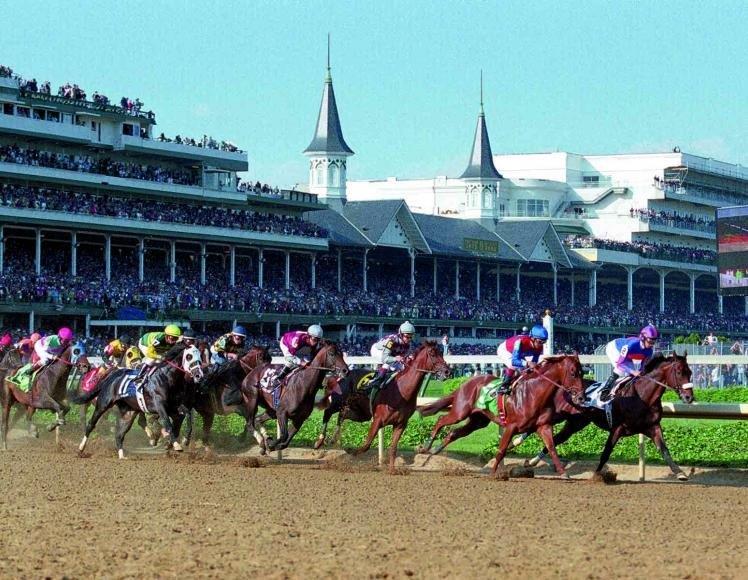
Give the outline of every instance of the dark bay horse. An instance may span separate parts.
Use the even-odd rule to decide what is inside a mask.
[[[289,445],[294,435],[313,411],[316,392],[322,387],[323,381],[328,372],[341,377],[346,375],[349,370],[342,353],[334,342],[321,341],[319,350],[309,364],[290,375],[281,393],[277,408],[274,406],[272,393],[266,392],[260,385],[260,381],[271,366],[267,364],[260,365],[249,373],[242,384],[242,392],[248,415],[248,427],[254,430],[259,429],[260,433],[254,433],[263,452],[284,449]],[[256,416],[258,406],[262,406],[266,410],[268,417],[276,417],[280,430],[277,440],[268,439]],[[292,426],[287,425],[290,419]]]
[[[667,387],[674,390],[683,402],[689,404],[693,402],[691,375],[686,356],[680,356],[674,353],[669,358],[658,352],[646,365],[640,377],[627,383],[621,387],[612,402],[612,428],[608,423],[605,411],[595,408],[574,406],[556,396],[556,420],[566,420],[566,424],[553,438],[553,445],[560,445],[575,433],[592,423],[609,433],[596,473],[600,473],[607,462],[619,438],[636,434],[644,434],[652,440],[673,473],[681,481],[689,478],[673,460],[665,443],[660,423],[662,416],[662,408],[661,399]],[[527,463],[537,465],[547,452],[547,448]]]
[[[203,377],[200,362],[200,353],[196,347],[177,344],[166,354],[147,379],[153,387],[153,393],[146,387],[142,388],[147,413],[157,413],[169,440],[170,445],[176,452],[181,450],[171,418],[179,416],[179,408],[186,401],[187,379],[198,381]],[[115,440],[119,458],[124,459],[123,440],[136,418],[143,411],[138,404],[136,396],[120,396],[118,391],[126,369],[118,369],[105,377],[100,383],[98,391],[88,395],[92,399],[96,396],[96,405],[93,415],[87,424],[85,434],[79,446],[79,452],[84,451],[89,437],[102,415],[108,410],[116,405],[119,412],[117,422]],[[84,400],[72,400],[77,403],[88,401]]]
[[[76,364],[73,360],[73,349],[72,344],[57,358],[39,371],[28,393],[24,392],[6,376],[2,386],[2,448],[7,450],[7,438],[10,410],[15,404],[19,404],[26,408],[26,414],[29,425],[29,432],[35,435],[36,429],[31,421],[31,417],[37,409],[44,410],[53,410],[56,414],[56,421],[48,426],[49,432],[65,425],[65,416],[70,409],[66,401],[67,380],[72,367]]]
[[[429,374],[434,374],[441,380],[448,378],[451,372],[442,355],[442,349],[433,341],[426,341],[406,360],[404,369],[383,389],[378,393],[373,403],[373,418],[368,397],[360,395],[351,398],[348,404],[352,410],[351,416],[361,417],[360,421],[372,420],[366,439],[362,446],[352,452],[355,456],[368,451],[378,431],[388,425],[393,425],[392,441],[388,451],[389,470],[393,472],[399,440],[416,408],[417,397],[423,380]]]
[[[583,370],[577,355],[561,355],[546,358],[526,373],[523,378],[515,384],[510,395],[505,398],[505,420],[493,471],[496,472],[508,449],[513,436],[518,433],[538,432],[549,447],[552,459],[558,473],[564,475],[565,471],[553,445],[552,424],[560,422],[555,413],[555,396],[581,404],[584,400]],[[480,376],[469,380],[453,393],[436,402],[418,409],[422,416],[430,416],[443,409],[449,409],[448,413],[439,418],[426,445],[421,451],[428,452],[438,433],[444,427],[468,419],[465,425],[450,432],[435,453],[439,452],[453,441],[493,422],[502,425],[500,418],[489,411],[476,409],[475,405],[482,387],[496,378],[491,376]]]
[[[194,390],[194,395],[187,405],[190,410],[195,410],[203,418],[203,433],[202,438],[203,444],[207,447],[209,443],[210,434],[215,415],[228,415],[235,412],[243,416],[249,423],[245,405],[226,406],[223,402],[223,396],[227,387],[231,387],[241,390],[241,385],[248,374],[257,367],[271,362],[271,357],[266,347],[252,346],[242,357],[228,362],[220,367],[213,373],[206,375],[203,381]],[[192,434],[193,420],[190,412],[185,428],[185,433],[183,439],[183,445],[189,445]]]

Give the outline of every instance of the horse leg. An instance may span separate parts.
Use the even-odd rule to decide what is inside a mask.
[[[403,424],[398,424],[393,427],[393,433],[390,446],[388,452],[389,465],[388,469],[390,474],[394,473],[395,467],[395,463],[397,452],[398,443],[400,438],[406,427],[407,423]]]
[[[336,428],[331,441],[331,445],[339,445],[341,441],[341,437],[342,425],[345,418],[342,410],[338,414]]]
[[[116,424],[115,442],[119,459],[125,459],[124,449],[123,448],[124,438],[131,428],[139,412],[133,409],[124,410],[120,409]]]
[[[654,443],[660,452],[663,458],[670,468],[672,473],[681,481],[687,481],[688,477],[674,461],[665,442],[660,423],[650,426],[647,434]]]
[[[554,446],[559,446],[565,442],[574,434],[578,432],[588,425],[589,421],[575,421],[572,419],[568,419],[565,423],[563,427],[553,438],[553,442]],[[532,467],[537,466],[540,462],[545,459],[549,451],[547,444],[538,454],[527,462],[526,465]]]
[[[89,403],[84,403],[79,406],[79,419],[81,424],[85,427],[87,416],[87,412],[89,407]]]
[[[275,449],[285,449],[289,446],[291,441],[294,436],[298,431],[304,421],[301,421],[298,425],[295,419],[291,419],[291,425],[287,429],[287,434],[285,439],[281,440],[280,445]]]
[[[98,399],[91,417],[88,421],[83,438],[79,446],[79,451],[83,452],[90,436],[100,418],[107,412],[110,407],[101,403],[100,403]]]
[[[376,415],[372,420],[366,439],[362,446],[355,450],[351,453],[355,456],[362,454],[369,450],[375,437],[382,426],[382,420]]]
[[[551,424],[543,424],[536,429],[542,438],[551,456],[555,470],[560,476],[568,478],[568,475],[566,475],[564,466],[560,460],[555,447],[554,443],[553,430]]]
[[[326,437],[329,422],[332,415],[331,410],[331,406],[328,406],[325,410],[323,416],[323,423],[322,430],[314,444],[314,449],[318,449],[324,445]]]
[[[182,447],[177,440],[172,422],[165,408],[163,403],[159,397],[156,397],[155,400],[157,411],[161,425],[165,431],[166,436],[169,438],[169,446],[175,450],[173,451],[183,451]]]
[[[270,451],[274,451],[278,449],[284,449],[283,444],[288,438],[288,416],[285,410],[277,409],[276,412],[276,419],[279,431],[277,439],[273,440],[271,439],[268,444],[268,448]]]
[[[9,427],[9,423],[10,411],[13,403],[9,389],[3,385],[1,388],[5,389],[5,390],[2,402],[2,424],[0,429],[2,437],[2,449],[7,452],[7,435]]]
[[[209,449],[210,441],[210,436],[215,415],[211,411],[202,415],[203,419],[203,429],[202,440],[206,450]]]
[[[617,442],[623,434],[623,426],[619,425],[610,432],[601,456],[599,464],[596,470],[595,474],[601,474],[603,468],[607,462]]]
[[[479,429],[486,427],[491,421],[484,415],[480,413],[475,413],[470,416],[466,424],[449,432],[440,445],[432,454],[435,455],[439,454],[445,448],[454,441],[470,434]]]
[[[29,434],[30,435],[35,438],[39,438],[38,429],[34,423],[33,424],[32,418],[36,411],[35,407],[27,407],[24,409],[19,407],[16,413],[16,417],[20,417],[22,413],[26,413],[26,420],[28,425],[27,429]]]
[[[505,456],[512,438],[517,431],[516,425],[511,424],[507,425],[502,434],[495,459],[495,463],[492,469],[492,474],[495,475],[501,462]]]

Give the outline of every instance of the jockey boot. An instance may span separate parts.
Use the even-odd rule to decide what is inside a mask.
[[[505,373],[502,377],[502,380],[495,392],[496,395],[511,394],[511,385],[510,387],[512,377]]]
[[[606,382],[600,392],[600,400],[605,402],[611,399],[611,392],[619,376],[614,373],[608,377]]]
[[[369,391],[369,398],[372,408],[376,397],[380,391],[383,387],[387,377],[387,373],[379,371],[369,382],[367,388]]]
[[[284,366],[281,370],[275,377],[271,385],[272,390],[274,391],[280,388],[284,380],[290,373],[294,368],[290,366]]]

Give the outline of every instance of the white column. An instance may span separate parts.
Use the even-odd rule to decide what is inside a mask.
[[[312,289],[316,289],[316,256],[317,255],[313,254],[310,256],[311,260],[311,287]]]
[[[695,313],[695,282],[696,278],[694,274],[690,274],[689,277],[690,304],[690,312],[691,314]]]
[[[138,261],[139,281],[143,283],[144,277],[144,259],[145,251],[144,238],[140,237],[138,243]]]
[[[413,297],[415,296],[415,252],[413,249],[409,249],[410,261],[410,296]]]
[[[285,270],[284,285],[285,289],[290,289],[290,252],[286,251],[284,254],[285,258]]]
[[[231,287],[235,287],[236,277],[235,275],[236,271],[236,246],[230,246],[229,259],[229,283]]]
[[[342,248],[338,248],[337,253],[337,291],[341,293],[342,283]]]
[[[553,318],[547,310],[542,320],[543,326],[548,332],[548,339],[544,345],[543,350],[543,354],[546,356],[552,356],[554,353],[554,323]]]
[[[477,262],[476,267],[476,300],[480,300],[480,291],[481,273],[480,262]]]
[[[201,285],[206,285],[206,262],[207,254],[206,249],[206,245],[204,242],[200,244],[200,281]]]
[[[85,337],[88,338],[91,336],[90,328],[91,326],[91,316],[90,314],[86,314],[85,319]]]
[[[723,314],[723,297],[720,293],[718,296],[718,312],[719,314]]]
[[[554,305],[558,305],[558,267],[555,261],[552,265],[553,273],[553,301]]]
[[[111,235],[106,233],[105,238],[105,248],[104,246],[105,253],[104,257],[105,265],[105,273],[107,281],[111,281]]]
[[[258,287],[262,289],[264,281],[264,253],[262,247],[258,251]]]
[[[36,229],[35,234],[36,234],[35,245],[35,272],[38,276],[41,272],[41,249],[42,237],[40,229]]]
[[[633,308],[633,274],[635,270],[633,267],[626,267],[627,277],[627,308],[630,312]]]
[[[500,298],[500,265],[497,261],[496,270],[496,301],[498,302]]]
[[[77,239],[77,232],[73,231],[71,234],[71,276],[77,276],[77,246],[78,248]]]
[[[437,285],[437,259],[435,256],[433,259],[433,294],[436,295],[438,290]]]
[[[368,279],[367,275],[368,265],[367,261],[369,249],[365,249],[363,256],[363,288],[364,292],[368,292]]]
[[[521,279],[520,274],[521,264],[517,264],[516,277],[516,297],[518,301],[521,301]]]
[[[29,334],[32,334],[35,330],[35,313],[33,310],[29,312]]]
[[[593,269],[590,273],[589,284],[589,307],[593,307],[596,306],[597,300],[597,270]]]
[[[663,270],[658,272],[660,277],[659,282],[659,309],[661,313],[665,313],[665,279],[667,272]]]
[[[0,225],[0,274],[4,273],[4,253],[5,245],[4,230],[4,226]]]
[[[456,260],[455,273],[455,297],[459,299],[460,295],[460,264],[459,260]]]
[[[170,243],[169,273],[169,280],[171,283],[175,283],[176,277],[176,243],[173,239]]]
[[[281,323],[282,322],[278,321],[276,323],[275,335],[276,333],[276,339],[280,339],[281,337]]]
[[[747,295],[744,299],[744,315],[747,316],[748,316],[748,297]]]
[[[571,307],[575,306],[575,272],[572,272],[570,278],[570,287],[571,295],[570,293]]]

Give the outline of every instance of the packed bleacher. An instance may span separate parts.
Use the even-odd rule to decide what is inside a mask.
[[[179,135],[176,135],[173,139],[168,137],[167,138],[163,132],[155,139],[160,142],[172,143],[216,150],[231,152],[244,152],[230,141],[217,141],[213,138],[206,135],[203,135],[202,139],[197,140],[193,138]]]
[[[642,208],[631,208],[630,213],[631,217],[635,217],[644,222],[658,224],[674,228],[697,230],[712,233],[716,233],[716,223],[714,219],[708,219],[700,216],[672,211],[657,210]]]
[[[137,220],[195,225],[245,230],[267,233],[313,237],[326,237],[325,230],[314,224],[296,217],[260,213],[255,211],[172,201],[160,201],[105,194],[97,194],[49,188],[30,187],[4,183],[0,188],[0,206],[17,208],[28,208],[44,211],[59,211],[76,214],[122,218]]]
[[[645,258],[702,264],[713,266],[716,262],[716,252],[712,250],[675,246],[668,244],[639,241],[627,242],[576,235],[571,235],[564,240],[568,248],[593,248],[635,253]]]

